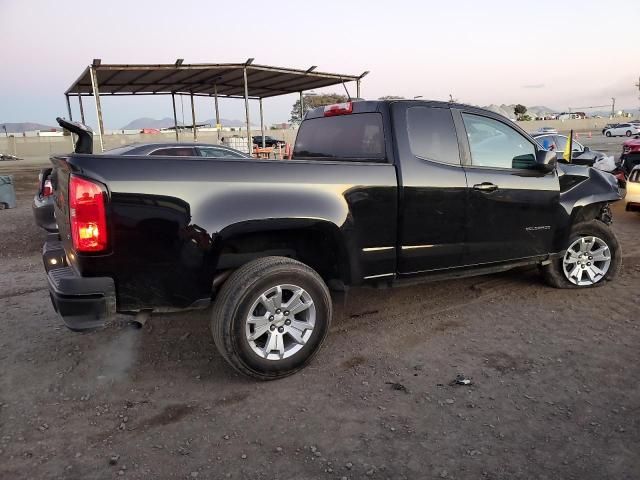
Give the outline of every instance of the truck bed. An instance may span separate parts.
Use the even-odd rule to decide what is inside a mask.
[[[211,298],[213,281],[216,274],[246,260],[246,249],[251,249],[252,236],[268,229],[271,244],[255,243],[256,252],[266,248],[278,251],[278,241],[290,232],[307,232],[300,242],[325,240],[339,250],[345,274],[354,283],[395,269],[395,249],[366,253],[367,247],[382,245],[396,246],[397,180],[395,166],[385,163],[318,161],[149,157],[74,154],[51,158],[54,165],[55,210],[63,246],[70,266],[82,277],[109,277],[114,279],[119,311],[135,311],[151,308],[185,308]],[[107,216],[109,228],[109,251],[98,254],[73,254],[70,237],[67,188],[71,173],[103,183],[108,193]],[[242,255],[232,251],[237,244],[243,244]]]

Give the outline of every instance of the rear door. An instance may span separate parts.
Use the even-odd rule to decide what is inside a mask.
[[[466,226],[466,238],[468,249],[465,255],[465,264],[472,265],[513,260],[545,254],[552,251],[552,242],[555,231],[557,209],[559,205],[559,182],[555,170],[546,174],[535,167],[537,145],[506,119],[502,120],[497,116],[486,116],[475,111],[457,111],[453,113],[458,119],[458,125],[464,132],[464,168],[469,186],[468,219]]]
[[[397,102],[392,105],[392,113],[395,129],[399,163],[401,193],[399,235],[399,258],[398,271],[402,274],[409,274],[460,266],[463,261],[466,215],[467,183],[460,159],[458,140],[451,110],[439,104],[433,105],[422,103]]]

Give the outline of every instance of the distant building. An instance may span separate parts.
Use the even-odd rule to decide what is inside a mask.
[[[564,112],[559,114],[558,113],[557,119],[562,121],[576,119],[582,119],[586,118],[586,114],[583,112],[576,112],[570,113]]]
[[[273,130],[281,130],[288,129],[292,128],[292,127],[291,123],[283,122],[282,123],[278,123],[272,124],[270,128]]]

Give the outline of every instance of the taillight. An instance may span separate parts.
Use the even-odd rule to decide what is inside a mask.
[[[108,243],[105,202],[105,194],[101,185],[89,180],[71,175],[70,179],[69,188],[70,222],[73,247],[77,252],[97,252],[106,250]]]
[[[42,190],[42,196],[45,197],[51,196],[53,192],[51,180],[47,179],[44,183]]]
[[[324,107],[324,116],[327,117],[340,115],[351,114],[353,110],[353,102],[347,102],[343,103],[328,105]]]

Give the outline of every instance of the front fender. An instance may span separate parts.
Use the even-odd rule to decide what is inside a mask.
[[[586,206],[598,203],[608,203],[621,200],[616,178],[610,174],[594,168],[575,165],[559,165],[558,169],[561,192],[560,193],[560,203],[567,215],[573,219],[580,209]]]
[[[609,203],[621,200],[616,178],[608,173],[591,167],[563,164],[558,164],[558,170],[560,185],[560,207],[556,240],[556,251],[560,251],[566,248],[572,226],[580,221],[598,218],[603,207]]]

